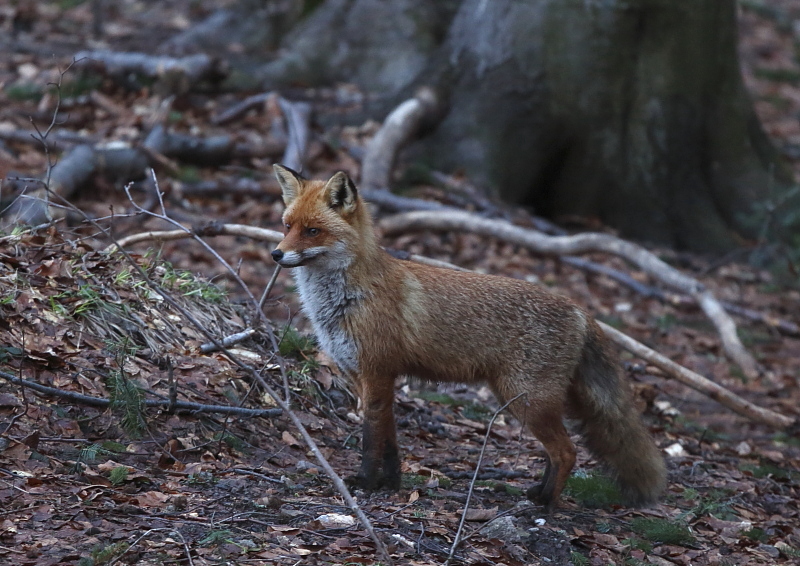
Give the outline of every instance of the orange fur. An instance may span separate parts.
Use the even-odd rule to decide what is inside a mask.
[[[549,458],[542,484],[528,493],[553,507],[575,463],[576,451],[562,423],[565,416],[580,419],[589,449],[609,467],[632,504],[653,503],[665,486],[664,462],[634,410],[629,387],[621,375],[614,353],[595,321],[569,299],[552,294],[535,285],[509,278],[441,269],[398,260],[385,253],[376,241],[369,212],[349,177],[339,172],[328,181],[308,181],[282,166],[274,166],[284,194],[286,235],[272,255],[283,266],[294,267],[302,303],[322,346],[344,371],[357,381],[365,409],[362,466],[354,481],[369,490],[383,485],[397,490],[400,484],[400,463],[393,411],[395,378],[403,374],[440,382],[487,382],[502,403],[522,393],[508,408],[543,444]]]

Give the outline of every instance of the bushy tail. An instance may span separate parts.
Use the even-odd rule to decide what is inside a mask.
[[[666,471],[662,455],[645,428],[633,403],[631,389],[619,367],[619,363],[601,329],[596,324],[592,323],[573,387],[573,400],[587,446],[594,456],[604,463],[613,475],[628,504],[639,506],[655,503],[666,486]]]

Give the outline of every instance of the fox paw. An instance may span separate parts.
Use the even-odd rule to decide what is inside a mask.
[[[532,486],[526,491],[526,495],[529,500],[544,506],[551,510],[554,508],[554,500],[551,493],[545,493],[544,487],[544,483],[539,483]]]
[[[400,476],[388,476],[375,474],[368,477],[360,474],[347,476],[344,480],[348,487],[362,489],[368,491],[375,491],[381,489],[387,489],[393,491],[398,491],[401,486]]]

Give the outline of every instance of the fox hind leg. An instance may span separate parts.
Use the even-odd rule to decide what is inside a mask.
[[[530,488],[526,495],[531,499],[537,500],[551,510],[555,507],[560,495],[575,464],[577,451],[569,436],[563,423],[564,408],[562,402],[537,396],[535,392],[527,391],[518,399],[512,402],[509,408],[514,416],[541,442],[546,452],[547,462],[541,483]],[[508,399],[513,399],[520,391],[509,391],[496,388],[495,393],[502,404]]]

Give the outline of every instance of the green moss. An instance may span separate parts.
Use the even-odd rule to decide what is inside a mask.
[[[622,497],[616,485],[607,477],[600,474],[582,475],[576,474],[568,478],[565,489],[566,494],[574,498],[583,506],[599,508],[622,503]]]
[[[44,94],[44,90],[40,85],[32,84],[17,84],[6,87],[5,91],[6,95],[10,100],[19,101],[30,101],[39,102]]]
[[[631,521],[630,526],[633,531],[654,543],[670,544],[683,546],[684,545],[692,544],[695,540],[688,527],[684,522],[667,519],[653,518],[637,518]]]

